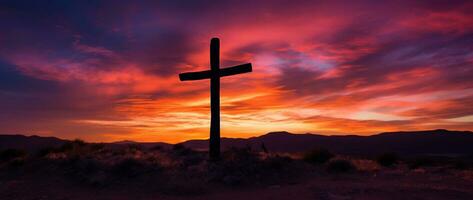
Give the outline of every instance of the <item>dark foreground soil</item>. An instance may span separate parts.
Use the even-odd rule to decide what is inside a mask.
[[[205,191],[200,191],[189,194],[189,189],[184,189],[180,195],[178,188],[173,188],[174,194],[163,194],[158,185],[139,188],[128,188],[126,183],[120,186],[98,188],[67,183],[60,180],[37,180],[25,178],[18,180],[0,181],[0,199],[39,199],[63,200],[72,199],[101,199],[105,200],[120,199],[202,199],[251,200],[274,199],[286,199],[290,200],[301,199],[339,200],[372,199],[422,199],[429,200],[436,199],[469,200],[473,199],[473,171],[440,171],[419,169],[406,171],[389,169],[376,172],[357,172],[346,174],[310,174],[310,176],[291,183],[268,185],[238,186],[206,185],[186,186],[200,188],[205,187]]]
[[[50,149],[37,154],[27,154],[16,151],[5,151],[0,154],[0,200],[71,200],[88,199],[111,200],[194,199],[198,200],[219,199],[228,200],[319,199],[324,200],[389,199],[396,200],[400,199],[433,200],[439,199],[466,200],[473,200],[473,169],[463,162],[454,162],[449,159],[441,162],[423,159],[412,162],[400,160],[388,167],[383,167],[372,159],[340,156],[324,151],[319,151],[307,159],[294,158],[286,155],[264,154],[246,149],[234,149],[224,153],[222,161],[216,162],[207,161],[205,152],[197,152],[178,146],[172,149],[144,149],[134,146],[111,149],[100,146],[75,142],[59,149]]]

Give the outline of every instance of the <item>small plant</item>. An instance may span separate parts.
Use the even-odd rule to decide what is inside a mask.
[[[327,166],[327,171],[331,172],[332,173],[344,173],[354,171],[356,168],[351,161],[344,159],[336,159],[330,161]]]
[[[325,163],[335,156],[332,153],[326,149],[315,149],[305,154],[303,159],[307,162],[314,164],[321,164]]]
[[[376,158],[376,162],[380,165],[385,167],[389,167],[393,166],[398,163],[399,159],[398,155],[394,153],[385,153],[380,155]]]

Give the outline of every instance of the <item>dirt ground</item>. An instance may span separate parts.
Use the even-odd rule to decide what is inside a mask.
[[[419,169],[413,170],[394,169],[372,172],[357,172],[346,174],[312,174],[304,179],[282,185],[248,186],[231,187],[227,186],[217,186],[201,194],[179,194],[165,195],[148,188],[141,190],[130,191],[126,186],[112,189],[101,189],[77,187],[59,181],[49,180],[42,184],[34,180],[0,182],[0,199],[37,200],[47,199],[58,200],[88,199],[113,200],[131,199],[135,200],[146,199],[163,199],[170,200],[185,199],[206,200],[210,199],[241,200],[264,200],[285,199],[289,200],[302,199],[343,200],[400,199],[433,200],[437,199],[468,200],[473,199],[473,171],[446,170],[436,169]]]

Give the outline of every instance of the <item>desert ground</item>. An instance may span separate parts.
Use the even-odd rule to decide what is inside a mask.
[[[223,152],[221,161],[208,162],[206,152],[195,151],[178,144],[170,148],[157,147],[147,148],[132,144],[111,146],[100,144],[91,144],[80,141],[74,141],[55,148],[49,148],[33,153],[10,149],[0,152],[0,199],[49,199],[53,200],[82,199],[214,199],[311,199],[334,200],[369,199],[473,199],[473,171],[470,158],[455,158],[421,157],[404,158],[388,153],[371,158],[340,155],[335,155],[324,149],[317,149],[301,154],[285,154],[255,151],[250,148],[229,149]]]

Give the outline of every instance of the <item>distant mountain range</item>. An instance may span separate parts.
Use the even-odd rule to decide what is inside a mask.
[[[64,140],[54,137],[28,136],[20,135],[0,135],[0,150],[5,149],[20,149],[30,151],[38,150],[49,147],[57,147],[67,142],[67,140]]]
[[[243,147],[250,146],[260,150],[263,144],[269,151],[276,152],[305,152],[315,148],[326,148],[333,152],[341,154],[358,155],[370,155],[388,152],[394,152],[405,155],[433,154],[436,155],[456,155],[463,154],[473,155],[473,132],[467,131],[451,131],[439,129],[435,130],[408,132],[393,132],[381,133],[376,135],[366,136],[347,135],[343,136],[330,136],[311,134],[293,134],[286,132],[272,132],[261,136],[243,139],[222,138],[221,144],[223,149],[231,147]],[[208,144],[207,140],[191,140],[183,143],[185,146],[196,149],[206,149]]]
[[[436,130],[405,132],[390,132],[369,136],[358,136],[354,135],[336,136],[329,136],[313,134],[293,134],[286,132],[273,132],[260,136],[246,139],[232,138],[222,138],[221,144],[223,149],[227,149],[233,147],[250,147],[256,150],[262,150],[263,144],[269,152],[286,152],[290,153],[305,152],[315,148],[325,148],[331,151],[339,154],[358,155],[374,155],[386,152],[394,152],[403,155],[473,155],[473,132],[467,131],[452,131],[440,129]],[[42,148],[64,144],[68,140],[64,140],[52,137],[27,136],[19,135],[0,135],[0,149],[12,148],[16,148],[28,150],[37,150]],[[191,140],[181,143],[181,144],[187,147],[200,150],[206,150],[208,146],[208,140]],[[107,143],[111,145],[137,144],[146,147],[161,146],[168,147],[172,144],[158,142],[142,143],[130,141]]]

